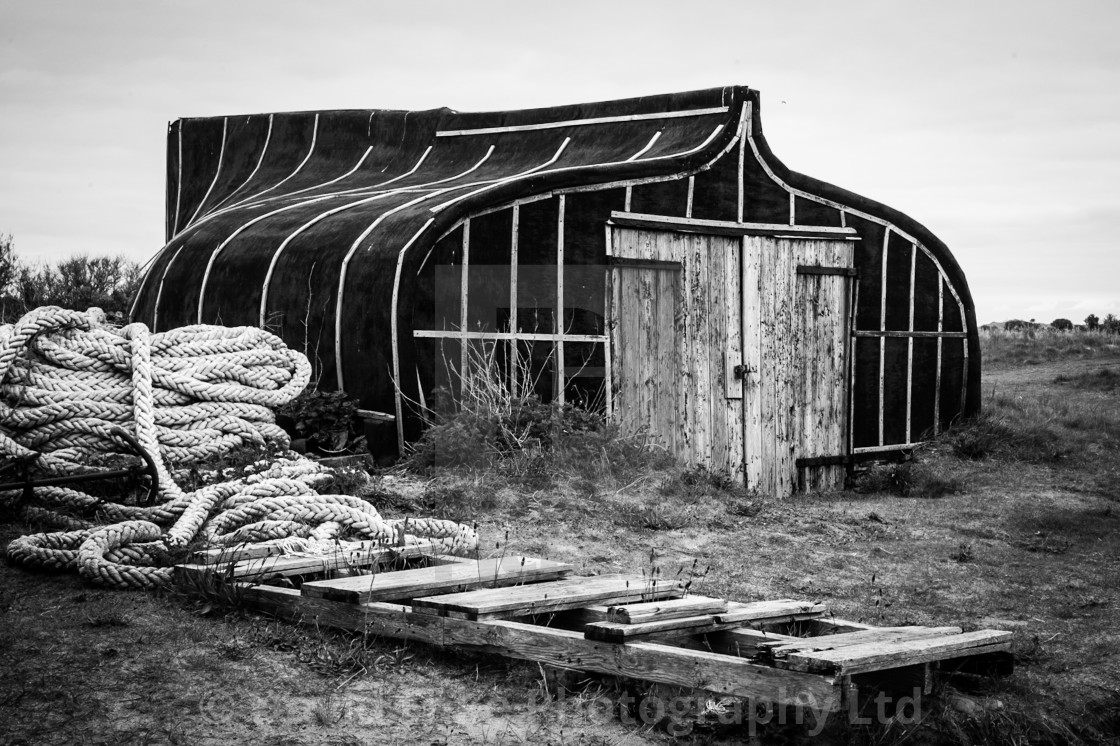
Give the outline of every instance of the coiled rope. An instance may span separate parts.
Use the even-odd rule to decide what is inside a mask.
[[[141,323],[118,328],[107,326],[99,309],[78,312],[45,306],[0,329],[0,458],[32,460],[38,473],[74,474],[130,456],[110,431],[119,426],[132,434],[152,459],[159,477],[159,500],[152,506],[110,501],[68,488],[47,485],[34,490],[40,505],[23,505],[24,518],[68,530],[22,536],[7,545],[7,560],[27,567],[75,571],[89,581],[125,588],[157,588],[171,583],[173,562],[187,544],[199,538],[212,547],[269,541],[305,553],[342,537],[414,543],[426,538],[449,552],[466,552],[478,545],[474,529],[455,522],[433,519],[385,520],[370,503],[353,496],[320,494],[315,490],[333,479],[317,464],[289,452],[241,479],[210,484],[187,494],[178,485],[167,466],[199,465],[225,456],[242,446],[288,448],[288,435],[275,424],[273,409],[293,400],[308,384],[312,370],[306,358],[266,331],[251,327],[190,326],[154,335]]]

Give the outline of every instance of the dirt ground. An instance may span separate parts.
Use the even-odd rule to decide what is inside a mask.
[[[1008,458],[960,459],[943,445],[918,455],[924,464],[959,481],[962,490],[933,500],[849,491],[776,501],[704,491],[666,494],[649,486],[584,494],[556,488],[502,495],[476,517],[484,544],[496,552],[521,553],[570,562],[581,572],[681,571],[695,576],[694,591],[741,600],[793,597],[826,602],[836,615],[877,624],[929,624],[1013,630],[1018,664],[1015,675],[962,692],[945,688],[929,704],[922,725],[909,731],[848,731],[833,740],[887,743],[1116,743],[1120,720],[1120,493],[1116,476],[1120,445],[1110,431],[1096,439],[1100,457],[1071,456],[1050,464]],[[748,731],[700,728],[674,736],[619,711],[618,701],[636,691],[615,680],[596,680],[555,697],[557,686],[534,664],[380,640],[356,640],[317,629],[299,628],[239,610],[217,610],[186,596],[102,590],[85,585],[75,577],[34,574],[0,564],[0,744],[610,744],[751,742]],[[1057,387],[1056,376],[1120,365],[1120,358],[1097,358],[986,371],[985,396],[1076,396],[1117,418],[1117,395]],[[800,740],[805,731],[770,728],[763,742]],[[29,528],[11,523],[0,526],[3,544]]]

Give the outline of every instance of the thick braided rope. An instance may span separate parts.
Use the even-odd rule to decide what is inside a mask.
[[[195,326],[151,336],[141,324],[118,330],[99,326],[100,315],[46,307],[30,312],[13,326],[0,329],[0,454],[21,458],[40,454],[38,467],[65,474],[91,454],[107,450],[95,425],[96,420],[126,426],[135,421],[138,435],[153,432],[168,463],[203,462],[228,452],[232,446],[270,442],[286,445],[287,436],[275,425],[271,410],[291,400],[306,387],[311,371],[305,356],[286,348],[278,338],[260,329]]]
[[[156,588],[170,583],[172,554],[200,535],[216,546],[284,540],[322,542],[345,535],[377,540],[433,541],[449,551],[468,551],[477,545],[477,534],[465,525],[431,519],[386,522],[370,504],[353,496],[317,494],[316,489],[333,479],[319,465],[305,459],[262,462],[259,472],[185,493],[172,476],[167,463],[194,463],[225,455],[237,445],[286,442],[286,435],[274,423],[271,408],[282,405],[303,391],[311,371],[305,357],[286,349],[279,339],[259,329],[193,326],[154,336],[138,323],[115,332],[101,327],[103,316],[95,308],[85,314],[48,307],[30,313],[13,326],[0,327],[0,455],[35,458],[41,470],[71,473],[120,449],[111,427],[124,424],[155,462],[160,484],[160,503],[147,506],[119,504],[63,487],[37,487],[36,496],[45,506],[23,506],[27,520],[75,530],[27,535],[8,544],[8,560],[33,568],[78,571],[88,581],[124,588]],[[94,513],[92,522],[74,513]]]

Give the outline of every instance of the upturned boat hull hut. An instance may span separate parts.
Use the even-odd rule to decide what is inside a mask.
[[[366,408],[394,414],[401,446],[421,431],[417,408],[479,360],[500,367],[502,383],[549,400],[599,406],[628,429],[642,428],[687,463],[725,472],[740,483],[778,494],[840,486],[846,462],[911,446],[979,407],[979,349],[973,306],[964,275],[944,244],[918,222],[886,206],[784,168],[763,138],[758,93],[743,86],[670,95],[524,111],[492,112],[355,110],[180,119],[168,129],[167,243],[150,263],[131,315],[158,330],[195,323],[265,325],[313,359],[323,387],[344,389]]]

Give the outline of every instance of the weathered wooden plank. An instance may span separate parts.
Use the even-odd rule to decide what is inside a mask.
[[[248,544],[242,544],[196,551],[191,556],[192,562],[186,564],[203,564],[228,563],[273,556],[279,556],[290,552],[290,544],[279,540]],[[339,543],[339,552],[352,553],[365,552],[385,548],[385,543],[377,541],[343,541]],[[430,542],[418,542],[417,546],[430,546]]]
[[[848,454],[850,450],[849,428],[851,395],[849,370],[852,369],[853,343],[850,333],[853,322],[855,306],[853,297],[857,283],[857,279],[849,277],[836,285],[839,298],[836,305],[837,313],[834,342],[835,348],[833,358],[835,391],[832,412],[833,419],[832,442],[836,453]],[[835,261],[854,268],[855,247],[850,244],[833,243]],[[842,489],[846,478],[846,468],[834,467],[830,485],[831,489]]]
[[[444,554],[427,555],[428,561],[434,565],[463,564],[470,564],[474,562],[474,559],[460,556]]]
[[[760,322],[762,289],[761,284],[760,248],[757,241],[744,237],[740,244],[742,273],[741,291],[742,295],[741,312],[742,329],[743,363],[747,372],[743,384],[743,440],[745,485],[749,489],[759,489],[763,486],[762,447],[762,403],[760,383],[760,373],[762,369],[761,326]]]
[[[705,318],[701,326],[702,335],[700,341],[703,350],[697,351],[707,357],[709,378],[702,383],[710,391],[710,446],[711,454],[710,469],[714,472],[727,472],[730,459],[730,440],[727,420],[733,376],[728,375],[729,303],[726,273],[727,268],[725,243],[734,239],[714,237],[698,237],[703,244],[699,253],[707,267],[707,294],[705,300]]]
[[[688,250],[689,244],[686,236],[673,236],[668,254],[682,262],[683,270],[676,287],[673,325],[676,355],[674,376],[675,380],[675,403],[677,415],[676,456],[685,464],[694,464],[698,454],[698,448],[695,439],[698,415],[695,408],[696,375],[691,366],[691,338],[692,328],[691,319],[694,312],[689,280],[695,270],[693,264],[694,258]]]
[[[789,654],[782,663],[776,661],[774,665],[784,665],[790,669],[820,672],[837,672],[849,675],[910,665],[947,658],[956,658],[968,655],[995,652],[1009,649],[1012,633],[992,630],[982,630],[957,635],[909,640],[891,641],[841,647],[835,650]]]
[[[220,563],[225,564],[247,559],[252,559],[285,554],[285,545],[279,541],[267,541],[255,544],[246,544],[195,551],[190,557],[193,564],[211,564]]]
[[[820,636],[831,635],[848,632],[876,629],[875,626],[836,617],[822,617],[809,620],[799,625],[799,629],[803,630],[811,636]]]
[[[845,451],[847,388],[848,379],[846,366],[849,280],[840,275],[797,276],[793,328],[802,334],[792,336],[800,348],[800,380],[794,384],[794,409],[800,413],[795,421],[798,427],[796,452],[807,458],[842,455]],[[841,267],[850,265],[852,257],[851,245],[838,241],[801,241],[794,246],[794,261],[815,263]],[[844,468],[838,465],[815,465],[800,470],[799,481],[806,490],[839,488],[843,484]]]
[[[765,645],[769,654],[776,658],[782,658],[795,653],[806,653],[830,651],[845,647],[864,644],[928,638],[962,634],[961,627],[934,627],[910,626],[908,627],[886,627],[805,638],[801,638],[795,642],[777,642]]]
[[[488,589],[417,598],[412,601],[413,608],[428,607],[444,613],[458,612],[471,619],[505,618],[553,612],[581,607],[590,604],[609,604],[677,597],[685,593],[679,582],[648,582],[640,576],[618,574],[587,577],[578,577],[512,588]]]
[[[607,621],[629,624],[694,616],[699,614],[725,612],[728,608],[728,601],[704,596],[688,596],[683,598],[644,602],[608,607]]]
[[[740,622],[721,623],[717,622],[714,615],[705,614],[694,616],[630,624],[605,621],[586,624],[584,630],[585,636],[589,639],[615,643],[620,643],[657,637],[663,639],[674,636],[696,635],[719,631],[739,626]]]
[[[776,418],[778,383],[778,331],[775,309],[776,304],[775,297],[777,292],[775,274],[776,270],[773,243],[754,238],[750,240],[756,246],[759,256],[760,278],[759,332],[760,338],[760,365],[758,369],[760,410],[760,454],[761,470],[760,489],[772,495],[777,491],[776,462],[777,423]]]
[[[567,622],[566,627],[573,629],[582,629],[585,624],[610,620],[611,607],[606,605],[596,604],[592,604],[565,612],[563,616]]]
[[[681,281],[680,272],[655,272],[655,287],[656,313],[649,328],[650,344],[653,352],[652,380],[650,384],[653,390],[651,403],[656,412],[654,420],[665,435],[666,446],[672,453],[681,454],[682,443],[678,404],[679,394],[678,390],[679,382],[676,377],[680,348],[679,340],[673,332]]]
[[[693,650],[657,643],[640,642],[621,645],[587,640],[581,633],[501,620],[478,622],[440,617],[444,624],[444,643],[476,647],[508,656],[631,678],[699,689],[761,701],[798,706],[809,706],[821,712],[833,712],[839,709],[839,692],[831,678],[771,668],[742,659],[701,650]]]
[[[626,432],[648,431],[653,439],[687,462],[687,439],[682,437],[682,413],[678,402],[681,386],[679,375],[679,337],[674,332],[677,320],[682,271],[651,265],[647,267],[617,267],[612,269],[613,290],[611,322],[616,391],[618,395],[618,421]],[[673,242],[677,237],[669,234],[616,229],[612,236],[612,251],[615,256],[636,261],[682,262],[683,258]]]
[[[742,380],[735,369],[743,363],[741,314],[742,310],[741,291],[742,274],[740,268],[741,240],[721,237],[702,237],[707,244],[708,281],[707,320],[704,341],[709,359],[710,384],[712,470],[726,474],[736,483],[742,484],[743,460]]]
[[[747,658],[758,656],[768,645],[784,642],[800,640],[800,638],[763,631],[745,627],[737,627],[704,636],[707,648],[715,652]]]
[[[818,418],[820,414],[820,403],[817,387],[821,352],[818,345],[821,290],[827,280],[821,275],[806,275],[794,272],[793,283],[795,289],[792,322],[795,332],[792,340],[795,346],[794,363],[797,367],[797,379],[792,387],[793,421],[796,427],[795,459],[825,455],[818,441]],[[796,488],[813,491],[816,472],[814,468],[797,468]],[[818,264],[821,259],[817,253],[812,245],[797,246],[792,262],[797,263],[808,260]]]
[[[774,493],[782,497],[792,494],[795,484],[796,473],[794,450],[797,444],[795,388],[799,358],[805,352],[798,347],[793,326],[793,282],[795,278],[793,258],[793,241],[776,239],[771,257],[773,264],[773,308],[775,341],[774,376],[775,385],[774,420]]]
[[[446,646],[464,646],[521,659],[678,686],[685,686],[758,701],[814,708],[821,712],[836,712],[841,702],[832,677],[780,670],[735,657],[653,643],[612,644],[586,640],[581,633],[504,620],[475,621],[420,614],[403,605],[387,603],[346,604],[302,596],[271,586],[244,586],[245,599],[255,607],[296,623],[331,627]]]
[[[711,469],[712,464],[713,416],[712,405],[711,372],[712,352],[708,345],[708,330],[710,316],[709,299],[710,291],[708,250],[709,238],[697,235],[681,237],[686,243],[690,264],[687,277],[689,301],[688,342],[688,360],[691,377],[692,410],[695,414],[695,421],[692,425],[693,450],[691,464]]]
[[[724,323],[726,338],[723,343],[727,351],[724,373],[728,388],[727,398],[722,409],[727,441],[727,461],[719,467],[725,471],[734,484],[744,485],[744,378],[736,372],[736,367],[744,363],[742,329],[742,242],[737,239],[724,242],[722,251],[724,282],[726,290],[723,308],[726,315]],[[718,351],[721,345],[717,344],[713,348]]]
[[[187,582],[204,582],[216,576],[225,579],[260,580],[321,572],[325,573],[341,569],[362,569],[387,563],[402,558],[421,556],[437,550],[435,545],[429,542],[398,547],[385,547],[374,542],[362,542],[365,548],[347,548],[330,555],[307,556],[274,555],[222,564],[178,564],[175,569],[178,578]]]
[[[835,239],[858,239],[858,234],[853,228],[824,226],[792,225],[781,223],[747,223],[717,220],[700,219],[613,211],[610,219],[614,225],[665,231],[690,231],[707,235],[737,236],[787,236],[799,238],[812,237]]]
[[[419,641],[437,645],[443,645],[443,617],[412,613],[410,607],[392,603],[350,604],[302,595],[298,590],[242,583],[238,585],[238,590],[248,605],[282,619],[315,627],[328,627],[393,638]]]
[[[822,390],[827,392],[827,400],[823,409],[822,425],[825,429],[824,444],[830,454],[847,455],[846,443],[848,386],[847,347],[850,339],[848,325],[848,292],[855,278],[842,276],[834,278],[828,284],[827,304],[830,334],[827,339],[825,357],[826,373],[822,382]],[[826,490],[843,489],[846,469],[841,465],[832,465],[819,470],[817,489]],[[852,267],[851,245],[832,242],[830,246],[833,264]]]
[[[815,409],[816,446],[818,455],[845,455],[844,435],[846,431],[847,371],[846,367],[847,323],[847,288],[852,284],[848,276],[821,277],[815,340],[819,368],[814,395]],[[842,465],[830,465],[814,468],[813,490],[842,489],[845,471]],[[828,242],[821,245],[820,255],[837,266],[851,266],[851,245],[839,242]]]
[[[568,575],[573,569],[570,565],[546,560],[514,556],[476,561],[469,564],[455,564],[385,573],[373,576],[364,576],[307,582],[302,585],[302,595],[350,603],[413,598],[442,591],[453,592],[475,588],[508,586],[554,579]]]
[[[827,607],[819,603],[785,599],[780,600],[744,603],[731,602],[727,612],[715,615],[716,622],[721,624],[732,623],[770,623],[782,621],[794,621],[819,617],[827,612]]]

